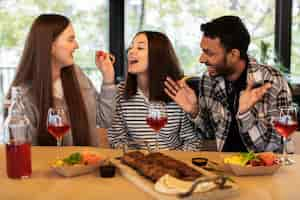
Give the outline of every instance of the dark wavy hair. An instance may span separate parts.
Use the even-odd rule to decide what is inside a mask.
[[[149,100],[154,101],[161,101],[168,102],[172,101],[164,91],[164,82],[167,76],[171,77],[174,80],[178,80],[183,77],[183,73],[180,67],[179,61],[177,57],[173,47],[168,37],[164,34],[160,32],[150,31],[141,31],[136,34],[135,37],[140,34],[145,34],[147,38],[148,42],[148,64],[149,96]],[[132,96],[136,94],[137,90],[137,75],[128,73],[126,81],[125,92],[125,96],[128,100]]]

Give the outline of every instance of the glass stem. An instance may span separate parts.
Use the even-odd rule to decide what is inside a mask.
[[[159,138],[159,132],[156,132],[156,151],[159,151],[159,146],[158,142]]]
[[[61,145],[62,138],[60,137],[59,136],[56,140],[56,144],[59,148]]]
[[[286,137],[283,137],[283,159],[285,163],[287,160],[287,148]]]
[[[59,159],[61,155],[61,151],[62,137],[57,137],[57,146],[58,150],[57,151],[57,155],[58,159]]]

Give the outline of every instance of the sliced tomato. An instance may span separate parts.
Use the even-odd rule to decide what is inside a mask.
[[[275,161],[277,158],[277,157],[274,153],[270,152],[264,152],[257,155],[257,156],[262,160],[265,162],[266,166],[270,166],[276,163]]]
[[[82,152],[83,159],[83,163],[86,164],[97,164],[101,159],[101,157],[93,153],[88,152],[84,152],[83,154]]]

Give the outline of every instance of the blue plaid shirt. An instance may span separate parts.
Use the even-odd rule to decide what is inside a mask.
[[[248,112],[241,114],[237,113],[235,117],[236,117],[241,138],[244,144],[249,151],[252,150],[256,152],[271,151],[280,152],[282,149],[281,137],[276,132],[273,128],[271,121],[272,116],[278,116],[279,114],[278,107],[291,104],[292,100],[291,92],[287,82],[279,71],[269,66],[259,64],[251,60],[249,63],[247,71],[247,79],[252,75],[258,74],[262,75],[264,81],[269,81],[273,86],[267,91],[262,100],[258,101]],[[206,73],[200,78],[199,91],[199,112],[197,117],[193,120],[199,128],[203,134],[214,136],[216,139],[217,147],[218,151],[222,151],[225,142],[227,138],[232,116],[229,110],[228,97],[226,91],[224,78],[221,76],[211,77]]]

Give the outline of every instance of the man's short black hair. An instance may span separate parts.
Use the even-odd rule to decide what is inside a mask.
[[[201,30],[204,34],[204,36],[214,39],[219,38],[221,43],[227,52],[233,49],[238,49],[240,52],[240,57],[243,59],[247,59],[247,52],[250,41],[250,36],[248,31],[246,27],[242,21],[238,16],[223,16],[213,20],[210,22],[201,25]]]

